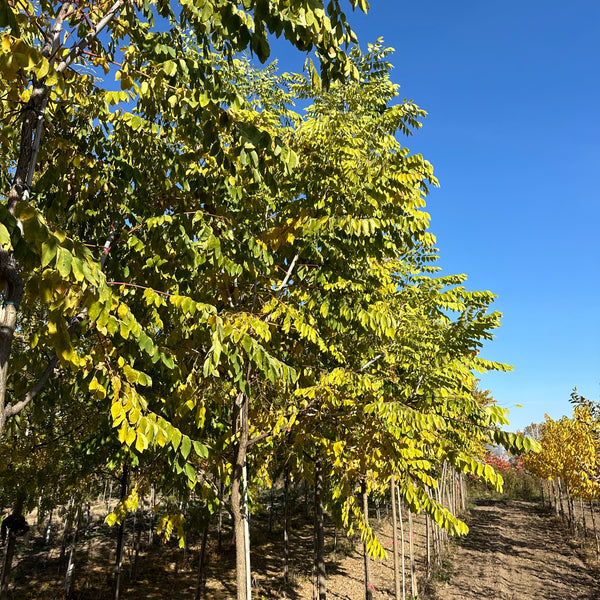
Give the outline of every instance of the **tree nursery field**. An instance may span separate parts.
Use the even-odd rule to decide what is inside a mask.
[[[577,510],[597,503],[600,410],[575,393],[573,418],[547,422],[525,433],[507,433],[508,414],[480,384],[479,374],[512,368],[479,354],[501,323],[492,291],[468,289],[465,274],[442,274],[425,199],[438,182],[429,160],[404,145],[420,129],[427,113],[412,100],[402,99],[391,77],[393,51],[380,39],[361,47],[345,13],[369,10],[367,0],[0,0],[0,475],[1,543],[0,600],[67,598],[340,598],[421,597],[447,575],[450,539],[468,533],[468,488],[478,482],[487,490],[509,490],[525,469],[574,535],[578,530]],[[275,37],[305,58],[303,73],[282,73],[268,60]],[[472,513],[476,541],[484,508]],[[585,533],[597,532],[590,512]]]

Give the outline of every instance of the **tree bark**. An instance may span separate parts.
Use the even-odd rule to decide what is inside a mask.
[[[197,585],[196,591],[195,600],[199,600],[202,598],[204,591],[206,578],[205,575],[205,565],[206,549],[210,520],[207,516],[207,520],[203,532],[200,552],[199,561]]]
[[[367,548],[366,537],[363,543],[364,567],[365,597],[365,600],[373,600],[373,588],[371,584],[370,566]],[[363,510],[365,524],[368,528],[369,522],[369,510],[368,503],[367,484],[365,479],[361,483],[361,491]]]
[[[11,528],[8,532],[8,536],[0,574],[0,600],[6,600],[8,591],[7,589],[9,576],[12,568],[12,563],[17,535]],[[23,505],[23,498],[18,494],[13,508],[12,515],[18,517],[22,515]]]
[[[402,507],[402,501],[400,497],[400,491],[397,487],[398,503],[398,517],[400,525],[400,533],[401,541],[400,539],[401,563],[401,571],[402,593],[402,600],[406,600],[406,587],[405,554],[404,550],[405,546],[405,541],[403,520]]]
[[[589,502],[590,507],[592,524],[596,545],[596,549],[597,559],[600,558],[600,541],[596,525],[595,514],[592,498]]]
[[[248,405],[248,398],[245,394],[239,393],[234,409],[233,422],[235,434],[239,433],[239,438],[235,452],[231,498],[231,504],[234,526],[236,557],[236,570],[237,600],[251,600],[247,584],[250,568],[247,559],[248,553],[246,547],[246,527],[245,523],[247,506],[243,506],[243,489],[244,469],[249,438]]]
[[[401,596],[400,588],[399,565],[398,547],[397,524],[396,488],[395,481],[395,475],[391,474],[390,488],[392,511],[392,537],[394,565],[394,580],[395,600],[400,600]]]
[[[583,535],[584,539],[587,539],[587,524],[585,516],[585,507],[583,499],[584,498],[580,498],[580,507],[582,518],[582,523]]]
[[[288,532],[289,524],[288,520],[289,516],[289,508],[288,504],[289,500],[289,473],[286,469],[284,479],[284,497],[283,501],[284,521],[284,583],[289,584],[289,553]]]
[[[222,512],[223,514],[222,506],[224,491],[224,487],[222,479],[219,483],[219,506],[217,528],[217,550],[218,554],[222,554],[222,527],[223,521]]]
[[[414,553],[413,544],[413,537],[414,533],[413,528],[413,523],[412,512],[408,509],[409,540],[409,555],[410,561],[411,583],[411,593],[414,599],[418,597],[418,593],[416,575],[416,569]]]
[[[77,509],[75,520],[75,527],[73,535],[65,577],[65,594],[66,598],[70,598],[70,592],[74,577],[75,563],[75,553],[81,521],[81,505],[79,505]]]
[[[113,595],[113,600],[119,600],[120,594],[120,588],[122,569],[122,561],[124,545],[126,516],[124,516],[118,531],[117,545],[114,574]],[[121,482],[121,494],[120,498],[122,502],[126,497],[128,492],[129,462],[124,462]]]
[[[315,488],[314,492],[315,506],[315,541],[316,545],[315,562],[315,566],[317,577],[317,594],[318,600],[326,600],[327,596],[327,585],[324,544],[324,517],[323,494],[323,482],[322,459],[319,448],[315,460]]]
[[[67,511],[65,518],[61,543],[61,548],[59,560],[59,570],[58,575],[61,576],[65,568],[65,563],[66,551],[70,534],[72,527],[74,515],[73,512],[74,502],[74,498],[71,497],[67,506]]]

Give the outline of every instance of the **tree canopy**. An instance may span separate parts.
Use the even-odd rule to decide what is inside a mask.
[[[252,483],[269,484],[279,468],[314,481],[317,463],[329,475],[328,501],[346,528],[360,527],[373,553],[382,553],[354,497],[363,481],[374,494],[397,474],[401,493],[413,510],[426,510],[439,524],[458,534],[467,530],[431,493],[444,462],[500,487],[501,479],[482,458],[485,442],[522,443],[499,430],[507,421],[504,411],[475,394],[477,371],[509,369],[476,354],[499,324],[500,314],[490,311],[493,293],[467,291],[464,276],[439,276],[435,263],[437,252],[424,202],[430,187],[438,185],[430,162],[406,149],[404,138],[419,128],[426,113],[411,101],[399,101],[398,86],[390,80],[389,50],[379,40],[362,53],[338,2],[193,0],[178,3],[2,2],[0,177],[4,198],[0,211],[0,275],[5,285],[0,336],[0,432],[3,473],[28,473],[30,459],[49,465],[30,478],[12,477],[8,490],[31,495],[41,485],[77,484],[73,464],[80,464],[90,477],[96,469],[128,464],[136,468],[136,482],[111,519],[119,521],[151,481],[197,492],[213,508],[219,501],[216,479],[228,486],[235,522],[242,526],[244,469],[250,463]],[[310,54],[304,75],[279,75],[273,64],[261,70],[239,52],[247,50],[262,62],[268,60],[271,33]],[[168,531],[182,520],[171,513],[163,524]],[[366,11],[367,3],[357,0],[349,5]],[[294,105],[310,105],[303,114]]]

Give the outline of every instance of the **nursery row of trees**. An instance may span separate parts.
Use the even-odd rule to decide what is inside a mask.
[[[573,416],[554,420],[547,415],[544,423],[528,427],[525,432],[539,440],[541,449],[539,453],[524,454],[523,459],[523,466],[542,480],[542,499],[553,505],[557,513],[566,520],[571,531],[576,532],[580,520],[583,531],[587,534],[587,527],[585,517],[584,502],[588,503],[596,544],[597,554],[600,550],[596,526],[595,507],[600,496],[600,405],[582,396],[575,390],[571,395],[571,401],[574,406]]]
[[[478,357],[478,350],[500,323],[491,292],[467,291],[463,276],[436,276],[436,252],[424,203],[429,187],[437,184],[431,165],[420,154],[411,154],[400,139],[419,128],[425,113],[411,101],[398,100],[398,86],[390,81],[389,51],[379,42],[362,52],[338,2],[189,0],[182,3],[2,0],[0,66],[1,137],[0,277],[5,285],[0,313],[0,500],[16,517],[43,497],[46,510],[86,491],[103,470],[122,473],[122,499],[109,520],[118,524],[152,486],[183,499],[193,492],[212,514],[225,502],[233,517],[236,534],[238,599],[249,598],[248,497],[283,473],[312,482],[319,529],[326,506],[346,530],[360,529],[373,556],[383,552],[368,523],[357,492],[376,494],[388,489],[392,475],[411,511],[423,510],[451,533],[463,533],[466,527],[439,502],[434,491],[443,464],[500,486],[502,480],[481,458],[486,443],[530,449],[532,441],[500,432],[506,413],[476,391],[475,373],[507,366]],[[259,70],[238,53],[247,48],[262,62],[269,57],[269,33],[284,38],[308,56],[304,75],[278,75],[274,65]],[[183,515],[166,507],[160,529],[184,535]],[[5,589],[15,539],[9,535],[0,585]],[[367,10],[364,0],[351,0],[350,6]],[[303,114],[294,104],[311,105]]]

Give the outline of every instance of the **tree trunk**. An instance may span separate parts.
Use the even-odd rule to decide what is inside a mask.
[[[425,512],[425,521],[426,543],[426,577],[429,581],[431,574],[431,534],[431,526],[429,514]]]
[[[391,476],[390,488],[392,511],[392,537],[394,565],[394,578],[395,600],[400,600],[401,596],[400,587],[399,566],[398,547],[397,524],[396,490],[394,473]]]
[[[54,509],[51,509],[50,512],[46,529],[44,540],[45,545],[48,545],[50,542],[52,523],[53,513]]]
[[[235,461],[233,467],[233,476],[231,498],[231,505],[234,523],[235,546],[236,552],[236,570],[237,600],[251,600],[247,584],[250,568],[246,546],[246,527],[245,523],[247,506],[243,506],[243,487],[244,471],[249,433],[248,410],[248,397],[240,392],[235,403],[233,420],[234,434],[240,433],[235,453]]]
[[[9,531],[3,559],[2,570],[0,574],[0,600],[6,600],[7,596],[8,578],[10,574],[16,541],[16,535],[11,531]]]
[[[584,539],[587,539],[587,524],[585,516],[585,507],[583,499],[584,498],[580,498],[580,507],[582,518],[582,523],[583,535]]]
[[[119,527],[118,534],[117,545],[114,574],[113,595],[113,600],[119,600],[122,569],[122,563],[126,517],[125,515]],[[126,498],[128,491],[129,464],[126,461],[123,466],[123,469],[121,481],[121,501]]]
[[[414,599],[418,597],[417,583],[416,576],[416,570],[414,554],[413,545],[413,535],[414,537],[412,512],[408,508],[409,541],[409,553],[410,561],[411,583],[411,593]]]
[[[560,515],[563,520],[568,517],[567,516],[564,509],[563,498],[563,493],[562,489],[561,480],[559,477],[556,481],[557,485],[559,501],[560,505]]]
[[[402,596],[402,600],[406,600],[406,587],[405,564],[405,541],[403,521],[402,506],[402,501],[400,497],[400,491],[397,487],[398,514],[400,526],[400,534],[401,568]]]
[[[593,504],[593,500],[590,500],[589,503],[590,507],[592,524],[596,545],[596,549],[597,559],[600,559],[600,540],[598,534],[596,526],[595,513]]]
[[[73,512],[74,502],[74,498],[71,497],[67,506],[67,511],[65,518],[61,543],[61,548],[59,560],[59,570],[58,574],[60,577],[65,569],[66,548],[68,544],[68,540],[71,532],[74,516]]]
[[[12,561],[13,559],[17,536],[13,529],[8,529],[8,536],[0,574],[0,600],[6,600],[8,592],[8,580],[12,567]],[[17,517],[21,517],[23,508],[23,498],[18,494],[13,509],[12,516]]]
[[[304,481],[304,498],[305,516],[307,520],[309,517],[309,512],[308,491],[308,482],[305,478]]]
[[[554,498],[554,505],[556,516],[558,517],[560,513],[559,512],[559,505],[557,493],[557,486],[554,479],[551,482],[552,486],[552,490]]]
[[[373,600],[373,587],[371,582],[369,558],[367,550],[367,542],[365,537],[363,544],[364,566],[365,597],[365,600]],[[361,483],[361,490],[363,510],[365,525],[369,526],[369,510],[368,503],[367,484],[365,479]]]
[[[284,478],[284,497],[283,501],[284,521],[284,583],[289,584],[289,546],[288,539],[289,521],[288,523],[289,515],[289,508],[288,504],[289,500],[289,472],[286,470]]]
[[[219,484],[219,509],[218,513],[217,534],[217,550],[218,554],[222,554],[222,527],[223,521],[222,512],[222,507],[224,488],[222,479]]]
[[[243,470],[243,495],[244,517],[245,552],[246,574],[246,580],[247,598],[251,599],[251,588],[252,584],[250,554],[250,518],[248,496],[248,485],[247,462],[245,460]]]
[[[154,486],[151,486],[150,497],[149,517],[148,538],[148,545],[152,546],[154,539],[154,510],[156,498],[155,497],[155,490]]]
[[[75,566],[75,553],[82,515],[81,514],[81,506],[78,506],[75,519],[75,526],[67,566],[65,578],[65,594],[66,598],[69,598],[72,584]]]
[[[270,491],[269,512],[268,529],[270,536],[272,533],[273,514],[274,510],[274,482],[272,482],[271,485]]]
[[[545,507],[545,498],[544,489],[543,480],[541,477],[539,480],[540,485],[541,501],[542,507]]]
[[[568,483],[565,482],[565,491],[567,503],[568,513],[568,518],[569,526],[573,534],[577,533],[576,532],[577,525],[575,516],[573,500],[571,496],[569,488]]]
[[[195,600],[200,600],[204,593],[206,577],[205,576],[205,562],[207,539],[208,537],[210,520],[207,515],[207,521],[204,528],[202,538],[199,560],[198,575]]]
[[[317,577],[317,593],[318,600],[326,600],[327,596],[327,586],[324,545],[324,517],[323,494],[323,483],[322,460],[320,449],[317,449],[317,455],[315,459],[315,488],[314,492],[315,504],[315,539],[316,545],[315,562],[315,566]]]

